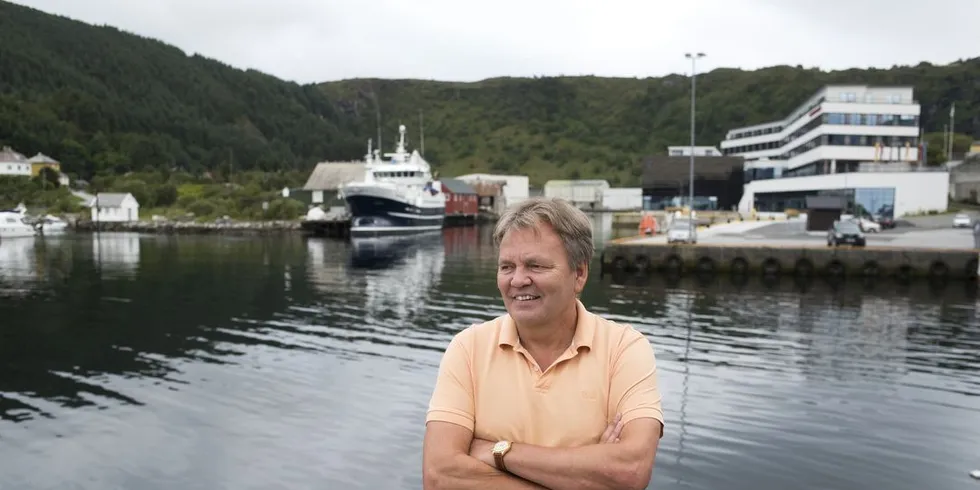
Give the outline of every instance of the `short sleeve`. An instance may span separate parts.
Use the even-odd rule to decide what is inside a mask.
[[[474,393],[470,354],[471,350],[467,348],[466,339],[472,334],[467,329],[455,335],[442,357],[434,389],[430,401],[425,423],[432,421],[440,421],[453,423],[474,431],[475,416]]]
[[[610,404],[615,407],[615,413],[621,413],[623,423],[640,418],[653,418],[662,423],[661,438],[663,434],[664,417],[661,404],[662,398],[658,383],[657,368],[654,350],[648,339],[641,333],[629,327],[612,359],[612,372],[610,386]]]

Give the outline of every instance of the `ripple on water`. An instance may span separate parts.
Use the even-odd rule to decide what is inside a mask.
[[[0,471],[11,488],[65,488],[66,482],[84,482],[90,488],[419,488],[419,456],[425,411],[442,350],[458,330],[504,313],[493,279],[493,262],[482,249],[452,255],[440,248],[421,248],[384,267],[363,270],[348,263],[344,246],[323,242],[269,245],[252,240],[223,241],[212,250],[206,241],[182,242],[179,248],[166,242],[140,247],[141,267],[121,266],[102,277],[83,254],[57,287],[36,278],[2,287],[36,292],[3,300],[0,350],[11,369],[0,372]],[[965,488],[967,471],[977,466],[976,440],[980,440],[980,329],[975,296],[915,291],[830,290],[816,285],[805,293],[784,284],[775,286],[651,282],[643,287],[611,285],[596,277],[582,295],[590,309],[643,331],[656,348],[667,426],[659,453],[653,488],[769,488]]]

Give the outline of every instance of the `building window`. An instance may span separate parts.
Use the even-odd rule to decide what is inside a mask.
[[[853,190],[853,197],[852,201],[855,214],[863,214],[878,215],[886,217],[893,217],[894,210],[895,188],[887,187],[889,188],[857,188]]]

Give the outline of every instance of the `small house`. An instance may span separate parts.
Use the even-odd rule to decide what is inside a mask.
[[[475,189],[480,198],[480,208],[495,213],[501,213],[506,207],[522,201],[529,197],[529,177],[522,175],[505,175],[476,173],[456,176],[455,178],[468,183]]]
[[[131,222],[139,220],[139,204],[135,198],[131,193],[98,193],[95,197],[89,204],[92,211],[92,221],[97,222]]]
[[[318,163],[301,190],[291,190],[292,198],[316,205],[321,205],[325,207],[340,206],[344,205],[338,196],[339,191],[343,185],[353,181],[360,181],[365,179],[367,168],[367,164],[363,162],[349,161],[351,162],[324,162]],[[309,193],[309,200],[298,195],[298,194]]]
[[[441,181],[443,190],[446,196],[446,218],[455,217],[452,219],[474,219],[478,213],[479,199],[478,195],[475,189],[464,181],[457,179],[444,179]]]
[[[14,150],[10,146],[5,146],[0,149],[0,175],[9,176],[20,176],[31,177],[31,165],[27,158],[22,154]]]
[[[59,162],[51,157],[39,152],[34,156],[28,159],[31,166],[31,175],[35,177],[39,175],[44,168],[48,168],[54,171],[58,174],[58,178],[60,186],[68,186],[70,182],[68,177],[62,173],[60,162]]]

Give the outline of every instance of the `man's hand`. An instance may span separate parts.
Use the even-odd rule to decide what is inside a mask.
[[[620,442],[620,435],[623,427],[621,414],[616,414],[613,420],[608,424],[599,441],[600,444],[609,443],[616,443]]]

